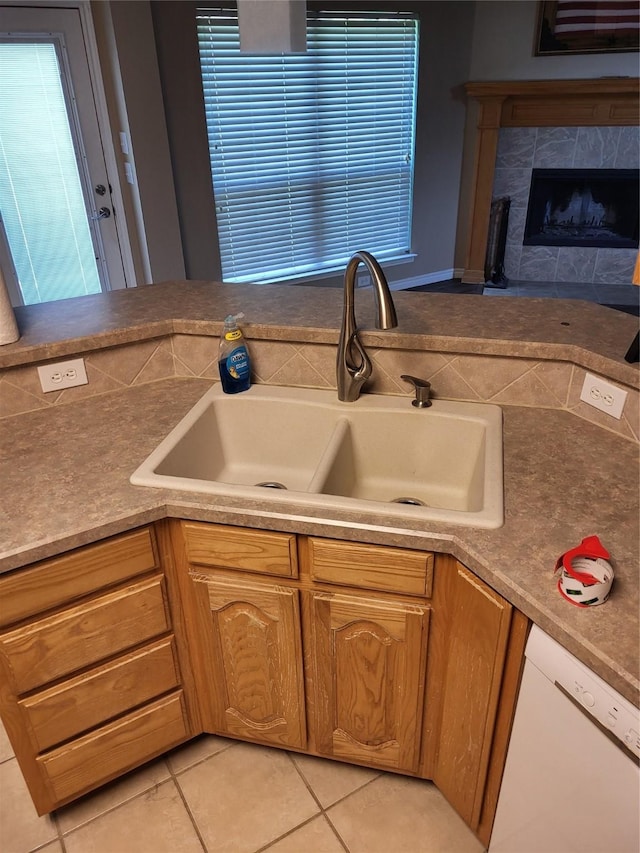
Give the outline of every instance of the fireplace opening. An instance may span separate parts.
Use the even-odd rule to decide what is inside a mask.
[[[573,246],[623,248],[639,248],[639,194],[640,190],[639,171],[635,169],[533,169],[523,245]]]

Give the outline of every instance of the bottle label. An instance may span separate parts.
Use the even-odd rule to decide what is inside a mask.
[[[244,345],[243,345],[232,350],[227,356],[225,360],[225,365],[227,372],[233,379],[238,380],[244,379],[248,377],[250,372],[248,354]]]
[[[242,338],[242,332],[240,329],[236,329],[225,333],[224,338],[228,341],[234,341]]]

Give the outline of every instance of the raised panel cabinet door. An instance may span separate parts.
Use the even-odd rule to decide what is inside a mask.
[[[196,588],[201,621],[208,626],[205,650],[209,700],[214,731],[277,745],[304,748],[306,744],[306,731],[299,603],[297,590],[280,586],[254,583],[240,579],[234,581],[191,574]]]
[[[311,650],[307,657],[309,670],[308,677],[316,751],[344,760],[410,772],[417,771],[420,746],[420,722],[422,713],[427,652],[428,626],[430,612],[428,606],[311,591],[309,624],[311,636]]]

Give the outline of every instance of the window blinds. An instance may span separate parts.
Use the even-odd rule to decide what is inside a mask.
[[[382,261],[406,256],[410,251],[418,32],[418,19],[408,15],[309,14],[307,22],[307,53],[298,55],[257,56],[240,54],[236,12],[198,9],[197,25],[209,147],[224,281],[265,283],[327,273],[341,269],[355,250],[366,249]]]

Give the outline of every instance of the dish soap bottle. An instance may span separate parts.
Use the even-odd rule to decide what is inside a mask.
[[[243,312],[236,315],[230,315],[225,318],[223,334],[220,340],[218,360],[221,383],[224,392],[232,394],[248,390],[251,384],[249,355],[244,341],[242,332],[236,321],[244,317]]]

